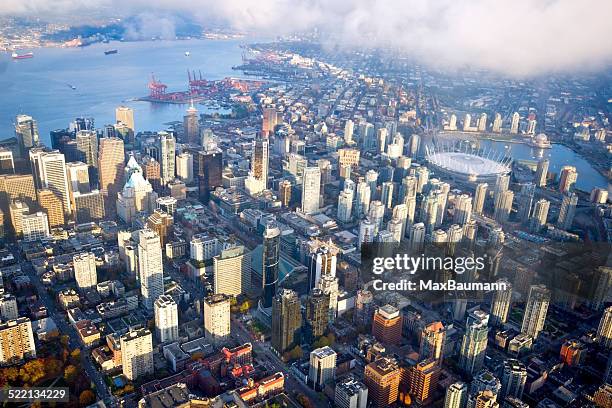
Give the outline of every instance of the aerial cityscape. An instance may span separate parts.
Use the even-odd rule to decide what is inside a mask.
[[[612,6],[600,0],[580,2],[519,0],[513,6],[440,0],[395,2],[271,0],[218,3],[206,0],[163,2],[97,0],[92,2],[36,0],[29,4],[11,0],[0,6],[0,354],[0,402],[4,406],[58,407],[363,408],[410,407],[477,408],[612,408],[612,48],[596,43],[609,41]],[[520,14],[532,10],[522,25],[534,38],[500,20],[496,28],[489,19]],[[588,27],[574,27],[587,9],[594,14]],[[481,17],[482,22],[456,22],[467,16]],[[509,35],[532,44],[506,43]]]

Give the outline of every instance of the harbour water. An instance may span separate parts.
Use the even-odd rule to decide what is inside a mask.
[[[538,161],[543,158],[547,158],[550,162],[549,171],[558,174],[561,168],[566,165],[576,166],[578,177],[576,184],[577,188],[584,191],[591,191],[593,187],[609,188],[609,184],[606,178],[602,175],[584,158],[577,154],[569,148],[563,145],[553,143],[550,149],[538,149],[522,143],[512,143],[500,141],[486,140],[480,140],[480,147],[486,150],[490,149],[507,155],[516,160]]]
[[[152,74],[168,86],[168,92],[187,89],[187,70],[201,71],[205,79],[221,79],[228,76],[241,77],[240,71],[234,71],[230,67],[241,64],[242,45],[253,39],[236,40],[210,40],[114,42],[108,44],[96,44],[81,48],[46,48],[34,50],[34,59],[12,60],[9,53],[0,55],[0,140],[13,136],[13,124],[15,116],[21,113],[33,116],[38,122],[41,140],[49,146],[49,131],[66,127],[76,117],[93,117],[98,127],[115,122],[114,111],[118,105],[126,105],[134,108],[136,131],[165,129],[164,123],[182,120],[186,105],[161,104],[133,100],[148,94],[147,84]],[[507,153],[515,159],[536,161],[545,156],[551,160],[550,171],[557,173],[563,165],[575,165],[579,173],[577,187],[588,192],[594,187],[607,187],[609,182],[588,161],[564,146],[554,144],[551,149],[535,149],[525,144],[483,140],[480,147]],[[118,54],[105,55],[104,51],[117,48]],[[200,106],[199,111],[206,111],[205,106]]]
[[[9,53],[0,55],[0,140],[13,136],[13,124],[15,116],[21,113],[33,116],[38,122],[41,139],[45,144],[49,144],[49,131],[67,127],[69,122],[80,116],[93,117],[97,127],[114,122],[114,108],[122,104],[134,108],[136,131],[164,129],[164,123],[182,119],[186,105],[157,104],[132,100],[148,94],[147,84],[152,74],[168,86],[167,92],[187,90],[187,70],[201,71],[203,77],[210,80],[241,76],[230,67],[241,64],[241,45],[249,40],[196,40],[174,41],[114,42],[108,44],[96,44],[81,48],[46,48],[34,50],[34,59],[12,60]],[[104,50],[117,49],[117,54],[105,55]]]

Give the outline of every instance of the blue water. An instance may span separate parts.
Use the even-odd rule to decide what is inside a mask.
[[[576,167],[578,174],[578,178],[576,184],[577,188],[587,192],[596,187],[606,188],[610,189],[607,179],[603,176],[585,159],[564,145],[555,144],[549,149],[537,149],[521,143],[510,143],[498,141],[484,140],[480,140],[480,146],[484,149],[492,149],[496,151],[505,153],[517,160],[526,160],[537,161],[542,158],[546,158],[550,160],[549,171],[558,174],[561,168],[566,165],[571,165]]]
[[[162,82],[168,85],[168,92],[187,90],[187,70],[200,70],[205,79],[221,79],[228,76],[239,77],[241,72],[232,70],[232,66],[240,64],[242,50],[239,45],[249,40],[189,40],[181,41],[115,42],[108,44],[98,44],[81,48],[56,48],[34,49],[34,59],[12,60],[9,54],[0,54],[0,139],[12,136],[14,131],[13,122],[16,115],[22,113],[32,115],[38,122],[41,140],[48,145],[50,130],[66,127],[75,117],[82,116],[94,117],[97,128],[114,122],[115,107],[122,104],[134,108],[136,131],[164,129],[163,123],[182,119],[186,106],[154,104],[147,102],[127,101],[148,94],[147,84],[152,73]],[[104,51],[116,47],[118,54],[105,55]],[[190,57],[185,56],[186,51],[190,51]],[[72,90],[70,85],[76,86],[76,90]]]

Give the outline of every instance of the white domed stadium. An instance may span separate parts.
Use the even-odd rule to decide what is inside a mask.
[[[440,150],[426,146],[426,159],[431,168],[452,178],[460,181],[481,182],[492,182],[496,180],[499,175],[508,174],[511,170],[511,158],[495,152],[490,152],[487,154],[481,151],[473,150],[458,151],[452,150]]]

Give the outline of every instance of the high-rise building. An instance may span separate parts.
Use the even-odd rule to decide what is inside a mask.
[[[308,377],[308,382],[317,390],[321,390],[324,388],[325,384],[331,381],[335,378],[337,353],[333,349],[328,346],[326,346],[313,350],[310,354],[310,365]]]
[[[364,372],[364,383],[367,387],[369,400],[373,407],[378,408],[384,408],[395,403],[397,401],[399,393],[399,387],[401,376],[401,371],[395,359],[387,357],[382,357],[366,365]]]
[[[278,191],[279,199],[280,201],[282,206],[286,208],[287,206],[288,208],[291,203],[292,195],[292,185],[290,181],[288,180],[283,180],[283,181],[279,183],[279,193]]]
[[[159,237],[161,246],[164,247],[167,242],[172,230],[174,219],[171,215],[160,209],[155,209],[151,215],[146,219],[146,227],[151,230],[155,232]]]
[[[402,322],[402,318],[398,309],[391,305],[388,304],[378,308],[374,314],[372,326],[372,334],[379,342],[390,344],[399,344],[401,340]]]
[[[536,187],[534,183],[523,183],[517,196],[517,219],[523,221],[528,220],[532,212],[531,210],[532,208],[535,191],[535,187]]]
[[[298,295],[295,291],[288,289],[282,289],[274,298],[272,308],[272,329],[271,342],[272,346],[277,352],[281,354],[297,343],[297,337],[302,325],[301,304]]]
[[[593,203],[598,204],[605,204],[608,200],[608,198],[609,194],[607,189],[605,188],[593,188],[590,194],[589,200]]]
[[[601,311],[608,301],[608,295],[610,287],[612,287],[612,267],[606,266],[599,266],[595,268],[593,276],[591,279],[592,283],[591,282],[592,288],[590,294],[590,300],[586,303],[590,308],[596,311]]]
[[[375,304],[373,295],[371,291],[361,289],[357,291],[355,303],[355,310],[353,316],[353,322],[359,327],[367,327],[371,323],[374,311]]]
[[[409,391],[410,395],[415,398],[417,404],[424,404],[428,403],[433,393],[436,389],[441,370],[438,360],[431,358],[420,361],[416,366],[411,368],[410,376]]]
[[[416,206],[416,198],[408,198],[404,204],[400,204],[395,206],[392,213],[393,218],[399,220],[401,224],[401,229],[400,236],[402,241],[406,235],[407,231],[411,228],[414,223],[415,210]]]
[[[474,404],[474,408],[499,408],[499,404],[496,400],[496,396],[493,392],[489,390],[485,390],[478,393],[475,398]]]
[[[39,144],[39,136],[37,123],[31,116],[25,115],[17,115],[15,125],[15,132],[20,149],[21,155],[23,158],[27,157],[27,150]]]
[[[96,131],[90,130],[82,130],[77,132],[75,138],[80,161],[86,164],[90,167],[97,168],[98,166],[98,136]]]
[[[535,339],[543,329],[551,297],[550,291],[543,285],[532,285],[529,290],[529,294],[525,309],[521,330],[521,332],[529,335]]]
[[[60,227],[65,224],[65,215],[63,209],[63,204],[60,198],[49,189],[38,189],[38,202],[42,210],[47,214],[50,228]]]
[[[279,276],[280,242],[280,229],[275,225],[271,224],[267,224],[263,233],[262,276],[263,295],[262,304],[264,308],[268,308],[272,306],[272,300],[276,293]]]
[[[578,366],[582,363],[585,358],[587,352],[587,348],[585,344],[579,340],[575,339],[567,339],[562,344],[559,356],[561,360],[565,365],[569,367]]]
[[[423,247],[425,239],[426,231],[425,225],[421,222],[420,222],[413,225],[410,231],[409,246],[411,253],[418,253]]]
[[[0,364],[6,365],[18,363],[26,359],[36,357],[36,348],[34,340],[32,327],[30,319],[26,317],[22,317],[15,319],[0,323]]]
[[[95,255],[90,252],[82,252],[84,253],[77,254],[73,256],[73,263],[75,279],[78,289],[84,292],[91,290],[94,290],[98,282],[97,277],[96,262]]]
[[[0,316],[1,320],[5,321],[17,319],[19,318],[19,314],[17,302],[15,296],[9,293],[5,293],[0,296]]]
[[[601,385],[598,389],[593,396],[593,401],[597,407],[606,408],[612,406],[612,385],[607,383]]]
[[[29,152],[36,184],[38,188],[45,188],[51,190],[61,201],[63,206],[63,210],[66,215],[71,215],[70,194],[70,190],[66,168],[64,155],[58,151],[45,151],[41,149],[35,149]]]
[[[467,402],[468,388],[468,384],[461,382],[457,382],[452,384],[447,388],[445,396],[444,404],[444,408],[464,408]]]
[[[603,347],[610,349],[612,349],[612,305],[604,310],[604,312],[598,326],[596,339],[599,344]]]
[[[497,200],[496,198],[494,213],[494,219],[500,223],[504,223],[508,221],[512,207],[514,197],[514,193],[510,190],[507,190],[500,193]]]
[[[362,219],[359,226],[359,232],[358,247],[361,249],[362,245],[374,242],[374,238],[376,237],[376,233],[377,227],[370,219],[366,217],[366,218]]]
[[[169,196],[165,196],[157,198],[156,203],[156,208],[164,212],[169,215],[174,216],[175,214],[177,203],[177,199],[173,197]]]
[[[338,220],[345,223],[350,222],[352,218],[353,193],[353,191],[344,189],[340,194],[338,198],[337,215]]]
[[[547,182],[548,172],[550,161],[547,159],[541,159],[537,165],[536,171],[534,179],[536,186],[541,187],[545,187]]]
[[[33,176],[30,174],[19,175],[21,174],[16,174],[12,175],[0,175],[0,209],[6,214],[8,214],[10,205],[14,200],[18,200],[24,203],[28,206],[32,206],[37,199]]]
[[[347,145],[349,145],[353,144],[353,142],[354,122],[352,120],[348,119],[345,123],[344,132],[344,140]]]
[[[306,308],[306,313],[305,315],[307,334],[310,339],[315,339],[323,335],[327,328],[329,320],[329,296],[324,293],[321,289],[315,288],[311,292],[307,299]]]
[[[193,182],[194,176],[194,172],[193,155],[188,152],[184,152],[176,156],[175,165],[176,163],[176,174],[179,179],[188,184]]]
[[[574,185],[578,177],[578,173],[575,166],[566,165],[561,168],[559,178],[559,191],[564,194],[573,191]]]
[[[382,182],[381,195],[381,200],[380,200],[385,208],[392,208],[393,204],[393,194],[394,186],[393,182],[386,181],[388,182]]]
[[[304,214],[316,214],[319,210],[319,205],[321,185],[321,171],[318,166],[316,167],[306,167],[303,172],[302,195],[302,200],[301,209]]]
[[[508,396],[515,397],[521,400],[527,377],[527,371],[525,365],[518,360],[514,359],[504,360],[501,377],[501,390],[498,397],[501,400]]]
[[[329,275],[323,275],[317,284],[317,288],[321,289],[325,295],[329,298],[329,321],[334,322],[337,315],[338,309],[338,300],[340,292],[339,285],[339,278]]]
[[[511,122],[510,133],[513,134],[517,134],[519,129],[520,117],[520,116],[518,112],[514,112],[512,116]]]
[[[501,285],[505,285],[504,289],[499,289],[494,293],[491,305],[490,322],[492,327],[497,327],[502,326],[506,323],[510,306],[512,302],[512,285],[507,279],[503,278],[496,281]]]
[[[10,205],[10,217],[12,229],[16,237],[21,237],[23,233],[23,217],[29,214],[29,207],[26,203],[19,200],[14,200]]]
[[[550,203],[547,199],[541,199],[536,201],[532,214],[529,220],[529,228],[531,232],[536,233],[540,232],[545,225],[546,225]]]
[[[204,320],[205,338],[216,344],[223,344],[228,340],[231,333],[230,316],[230,300],[228,296],[221,294],[214,294],[207,297],[204,303]]]
[[[197,151],[197,156],[194,155],[194,159],[193,163],[194,167],[194,176],[197,176],[198,180],[199,193],[200,201],[206,204],[209,202],[210,194],[215,188],[223,185],[222,175],[223,167],[223,152],[218,148],[213,149]]]
[[[199,115],[197,110],[191,102],[191,106],[187,109],[186,114],[183,118],[183,130],[184,134],[183,141],[185,143],[196,144],[200,144],[200,132]]]
[[[269,140],[266,138],[259,138],[254,141],[253,147],[253,151],[251,159],[251,175],[258,186],[258,190],[262,191],[268,188],[269,164]]]
[[[382,231],[385,212],[385,207],[383,203],[379,200],[375,200],[370,203],[370,208],[368,213],[368,217],[375,225],[375,233]]]
[[[160,238],[154,231],[147,229],[138,231],[138,254],[137,252],[140,289],[144,305],[149,311],[153,309],[155,299],[164,293],[163,266]]]
[[[116,123],[122,123],[127,126],[130,130],[135,131],[134,116],[134,112],[131,108],[124,106],[120,106],[116,108],[115,113]]]
[[[502,117],[500,113],[496,113],[494,119],[492,127],[492,131],[495,133],[501,133],[502,129]]]
[[[178,307],[173,298],[169,295],[160,295],[154,302],[155,327],[157,336],[160,343],[172,342],[178,340],[179,336]]]
[[[576,208],[578,201],[578,197],[574,192],[570,193],[564,194],[561,205],[557,222],[556,224],[558,228],[562,229],[567,230],[571,229],[576,210]]]
[[[100,138],[99,155],[99,164],[98,168],[99,174],[99,183],[100,189],[105,199],[105,207],[111,214],[115,214],[115,204],[117,197],[123,186],[123,174],[125,157],[124,150],[124,141],[118,138]]]
[[[267,106],[262,108],[263,113],[262,130],[262,134],[266,137],[273,133],[276,126],[278,122],[278,116],[276,108],[273,106]]]
[[[172,134],[164,131],[158,132],[159,156],[159,160],[161,171],[161,183],[164,185],[173,180],[176,175],[175,167],[176,145],[176,140]]]
[[[472,212],[472,199],[469,195],[465,194],[461,194],[455,198],[455,206],[453,222],[462,226],[470,220]]]
[[[82,162],[67,162],[66,165],[67,174],[68,176],[70,189],[72,193],[86,193],[91,190],[89,173],[87,164]]]
[[[487,128],[487,114],[483,112],[479,117],[477,123],[477,130],[480,132],[485,132]]]
[[[219,293],[231,296],[237,296],[245,294],[250,290],[251,276],[251,253],[243,246],[237,246],[221,251],[221,254],[213,258],[213,285],[214,293]]]
[[[528,122],[527,127],[526,134],[531,135],[535,135],[537,122],[535,119],[529,119]]]
[[[122,371],[126,378],[132,381],[137,379],[142,376],[153,374],[154,370],[152,335],[148,329],[140,328],[141,329],[131,330],[120,337],[120,343],[122,366]]]
[[[470,391],[467,402],[467,407],[476,407],[478,398],[479,395],[484,392],[491,392],[495,400],[501,389],[501,382],[495,375],[486,369],[483,369],[475,375],[470,385]]]
[[[470,131],[471,129],[471,115],[469,114],[465,114],[464,118],[463,127],[463,131]]]
[[[0,175],[7,174],[15,174],[15,168],[13,156],[13,152],[6,148],[0,146]]]
[[[77,224],[80,224],[99,221],[105,218],[104,198],[102,194],[99,190],[93,190],[86,193],[73,193],[75,219]]]
[[[321,278],[325,276],[335,277],[336,275],[337,256],[339,252],[339,248],[331,241],[325,241],[314,239],[308,242],[309,256],[309,288],[311,289],[317,286]]]
[[[37,212],[26,215],[22,215],[21,220],[23,233],[23,237],[24,241],[35,241],[47,238],[49,237],[49,227],[47,214],[43,212]]]
[[[446,334],[446,330],[442,322],[438,321],[431,323],[424,327],[421,333],[420,347],[419,356],[421,360],[433,359],[440,363],[443,358]]]
[[[457,130],[457,117],[455,113],[451,114],[449,119],[448,130],[455,131]]]
[[[356,217],[361,217],[367,214],[369,210],[369,206],[371,197],[371,190],[369,185],[362,179],[358,183],[356,188],[355,203],[355,210],[354,212]]]
[[[148,156],[146,156],[141,159],[141,165],[144,178],[151,184],[156,191],[160,191],[162,186],[161,175],[161,167],[159,162],[153,158]]]
[[[467,325],[460,349],[459,362],[460,368],[466,373],[472,375],[481,369],[484,363],[485,355],[488,339],[487,337],[488,333],[487,323],[484,321],[475,321]]]
[[[361,382],[357,380],[354,376],[351,375],[344,378],[336,384],[334,399],[334,406],[340,408],[367,408],[368,398],[368,388]]]

